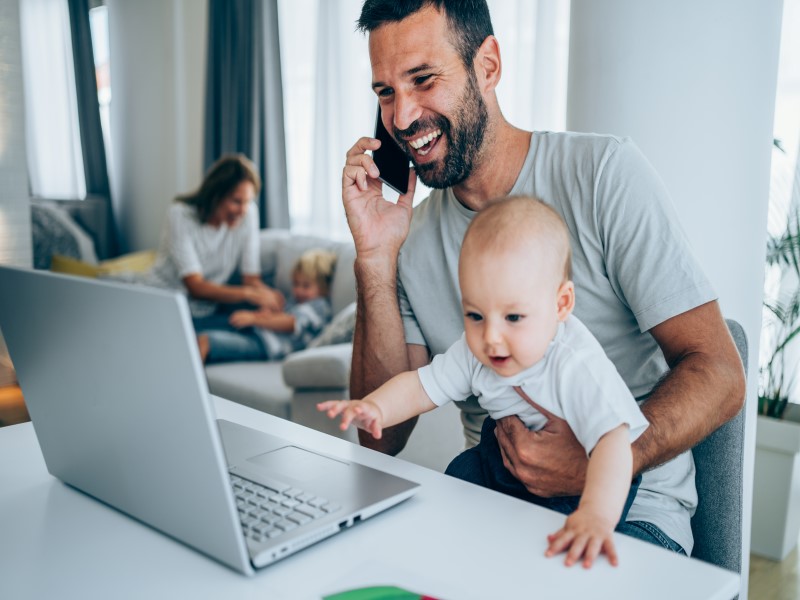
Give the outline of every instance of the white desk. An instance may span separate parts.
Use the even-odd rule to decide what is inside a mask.
[[[388,457],[225,400],[215,399],[217,416],[290,438],[326,453],[384,469],[423,484],[416,497],[345,532],[305,550],[247,578],[62,484],[47,473],[31,423],[0,428],[0,598],[14,599],[39,598],[314,598],[359,586],[392,584],[438,597],[454,599],[523,598],[705,599],[728,600],[738,593],[739,576],[623,536],[618,536],[619,568],[611,568],[603,558],[590,570],[563,567],[562,558],[545,559],[545,535],[560,526],[563,516],[399,460]]]

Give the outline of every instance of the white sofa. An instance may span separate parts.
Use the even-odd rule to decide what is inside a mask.
[[[336,424],[316,410],[315,404],[323,399],[348,398],[348,391],[352,348],[349,342],[310,348],[292,354],[282,361],[225,363],[208,365],[206,371],[210,392],[219,396],[351,441],[357,441],[356,431],[341,432]],[[298,257],[309,248],[324,248],[337,253],[337,264],[331,287],[331,297],[334,319],[339,315],[339,323],[346,321],[347,314],[351,316],[356,296],[353,268],[355,253],[351,243],[337,242],[318,237],[295,235],[286,230],[269,229],[261,232],[261,257],[262,275],[265,281],[288,294],[290,290],[291,270]],[[451,404],[422,416],[407,446],[399,456],[407,460],[442,471],[455,455],[463,449],[464,441],[458,410]]]

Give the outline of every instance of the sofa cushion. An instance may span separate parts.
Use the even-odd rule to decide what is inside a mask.
[[[352,353],[352,345],[348,343],[306,349],[290,354],[284,361],[282,372],[282,376],[286,384],[296,389],[345,389],[349,386],[350,369]]]
[[[286,230],[276,229],[267,229],[260,232],[262,278],[268,283],[286,294],[290,294],[292,272],[297,260],[307,250],[318,248],[334,252],[338,257],[330,292],[332,308],[335,315],[356,299],[355,280],[353,265],[355,258],[355,251],[352,243],[335,241],[316,236],[306,235],[295,235]]]
[[[257,362],[235,362],[212,364],[205,367],[209,389],[211,393],[221,397],[286,419],[290,418],[290,405],[293,390],[285,385],[282,376],[282,363],[278,361],[259,361]]]
[[[355,324],[356,312],[356,302],[352,302],[334,316],[330,323],[326,325],[322,332],[307,345],[308,349],[327,345],[348,343],[352,342]]]

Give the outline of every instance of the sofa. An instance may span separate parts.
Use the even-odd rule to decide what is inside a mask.
[[[260,233],[262,276],[266,283],[288,294],[291,286],[291,271],[298,257],[309,248],[323,248],[337,254],[337,263],[331,286],[331,300],[334,318],[309,348],[291,354],[281,361],[235,362],[206,365],[206,372],[209,389],[215,395],[301,424],[335,436],[357,442],[357,433],[352,429],[342,432],[337,423],[316,410],[316,403],[323,400],[347,398],[350,372],[352,329],[354,325],[356,292],[353,268],[355,253],[352,243],[334,241],[320,237],[292,234],[288,230],[268,229]],[[422,416],[407,446],[398,456],[424,466],[442,471],[451,459],[464,448],[464,440],[457,408],[451,404]]]
[[[297,258],[308,248],[324,248],[336,253],[338,258],[331,288],[331,297],[334,314],[333,321],[314,342],[314,346],[292,354],[282,361],[228,363],[207,365],[206,372],[209,389],[213,394],[357,443],[355,430],[340,431],[336,423],[317,411],[315,403],[328,399],[347,398],[352,350],[351,343],[355,314],[355,280],[353,269],[355,254],[352,243],[334,241],[319,237],[293,234],[287,230],[271,229],[260,231],[261,264],[264,281],[286,293],[290,292],[291,271]],[[143,251],[105,261],[98,261],[94,240],[67,207],[51,202],[33,202],[32,207],[32,226],[35,267],[81,276],[109,276],[128,281],[128,275],[148,270],[155,258],[155,251]],[[421,416],[409,442],[399,457],[441,471],[464,448],[464,438],[457,410],[452,404]]]

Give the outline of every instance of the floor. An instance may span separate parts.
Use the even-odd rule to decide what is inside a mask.
[[[762,558],[751,554],[749,574],[749,600],[800,600],[800,554],[797,547],[792,551],[783,561],[778,562]]]

